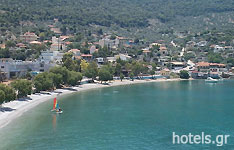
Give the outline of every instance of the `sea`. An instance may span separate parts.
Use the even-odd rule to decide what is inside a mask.
[[[57,97],[58,102],[63,111],[62,115],[50,112],[53,106],[53,99],[43,103],[25,113],[0,130],[0,150],[195,150],[234,149],[234,80],[226,80],[215,83],[206,83],[205,80],[194,80],[190,81],[178,81],[146,83],[94,89],[86,91],[74,93],[69,95]]]

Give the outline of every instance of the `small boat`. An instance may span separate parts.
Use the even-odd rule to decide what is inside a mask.
[[[62,110],[59,106],[56,98],[54,98],[53,110],[52,108],[51,112],[60,113],[60,114],[64,112]]]
[[[212,77],[208,77],[205,81],[205,82],[210,83],[217,83],[219,80],[211,78]]]

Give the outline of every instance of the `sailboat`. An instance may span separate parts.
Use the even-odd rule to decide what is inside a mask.
[[[216,79],[214,79],[210,77],[208,77],[205,81],[205,82],[210,83],[217,83],[219,81]]]
[[[54,100],[53,109],[50,111],[58,113],[63,113],[62,109],[59,107],[58,103],[56,98],[54,98]]]

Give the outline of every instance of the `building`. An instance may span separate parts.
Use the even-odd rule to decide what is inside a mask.
[[[226,72],[227,71],[226,66],[225,64],[214,63],[210,63],[210,71],[213,72]]]
[[[45,64],[52,63],[61,64],[62,62],[62,60],[64,53],[60,53],[59,51],[43,51],[39,57],[39,61],[45,63]]]
[[[168,54],[168,50],[167,50],[166,46],[162,46],[161,44],[160,48],[159,53],[160,51],[161,56],[164,56]]]
[[[161,47],[162,44],[158,43],[151,43],[149,47],[149,48],[153,48],[155,46]]]
[[[171,62],[170,65],[171,63],[171,68],[177,70],[178,70],[182,69],[186,66],[184,62]]]
[[[114,57],[107,57],[107,62],[114,63],[116,62],[116,58]]]
[[[124,46],[126,44],[128,44],[126,43],[130,40],[128,38],[116,36],[118,37],[116,37],[119,41],[119,46]]]
[[[112,49],[118,48],[119,44],[119,39],[117,38],[112,40],[108,38],[110,37],[105,37],[107,38],[104,38],[100,40],[99,41],[99,45],[103,48],[105,46],[108,48],[114,48]]]
[[[30,44],[41,45],[42,43],[38,41],[34,41],[30,42]]]
[[[81,58],[87,61],[88,62],[92,60],[92,55],[90,54],[83,54],[82,53]]]
[[[61,35],[62,33],[60,29],[61,28],[57,28],[54,27],[50,28],[50,30],[51,31],[58,35]]]
[[[30,32],[26,32],[24,35],[20,35],[20,40],[21,40],[25,43],[29,43],[33,41],[37,41],[37,40],[39,37],[34,33]]]
[[[17,45],[16,43],[16,47],[21,48],[27,48],[27,46],[26,45],[22,43],[18,43]]]
[[[30,61],[14,60],[10,58],[4,58],[0,59],[0,66],[2,73],[3,71],[7,79],[12,78],[21,77],[25,75],[26,75],[26,73],[30,71],[41,72],[47,71],[52,67],[56,66],[56,64],[54,63],[45,63],[38,61]]]
[[[80,50],[78,49],[72,49],[67,52],[72,53],[75,55],[73,56],[81,56]]]
[[[3,43],[4,44],[0,44],[0,48],[3,49],[7,48],[5,47],[7,46]]]
[[[171,59],[169,56],[160,56],[158,59],[158,63],[162,66],[166,66]]]
[[[232,67],[231,70],[232,73],[234,73],[234,67]]]
[[[50,49],[50,51],[55,51],[66,50],[66,45],[64,41],[59,37],[57,39],[54,35],[54,37],[52,37],[52,43]]]
[[[98,64],[100,64],[100,65],[104,63],[104,58],[100,57],[98,58],[96,58]]]
[[[197,63],[197,68],[199,72],[209,72],[210,70],[209,71],[210,67],[210,63],[206,62],[201,62]]]
[[[208,42],[206,41],[201,41],[196,44],[197,46],[202,47],[206,46]]]
[[[193,71],[191,72],[190,73],[191,77],[195,79],[207,79],[209,77],[209,73],[206,73],[197,71]]]
[[[225,72],[227,71],[226,66],[225,64],[213,63],[204,62],[201,62],[197,63],[197,68],[199,72]]]
[[[225,46],[224,49],[228,51],[234,51],[234,48],[231,46]]]
[[[170,75],[170,70],[166,68],[162,70],[161,69],[160,73],[162,76],[169,77]]]
[[[143,55],[145,56],[149,56],[151,52],[150,50],[146,50],[146,49],[142,51]]]
[[[116,60],[117,59],[120,59],[124,61],[127,61],[131,59],[132,57],[125,54],[118,54],[120,55],[115,55]]]
[[[215,45],[214,49],[214,53],[217,53],[222,51],[226,49],[225,48],[218,45]]]

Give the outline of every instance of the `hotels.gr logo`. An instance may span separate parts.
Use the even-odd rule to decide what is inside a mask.
[[[229,135],[218,135],[213,139],[211,135],[207,135],[203,132],[202,131],[201,135],[194,135],[190,133],[187,135],[182,135],[180,136],[175,134],[175,132],[173,132],[172,136],[172,140],[173,144],[216,144],[216,146],[224,146],[222,145],[227,144],[228,138],[229,137],[231,136]]]

